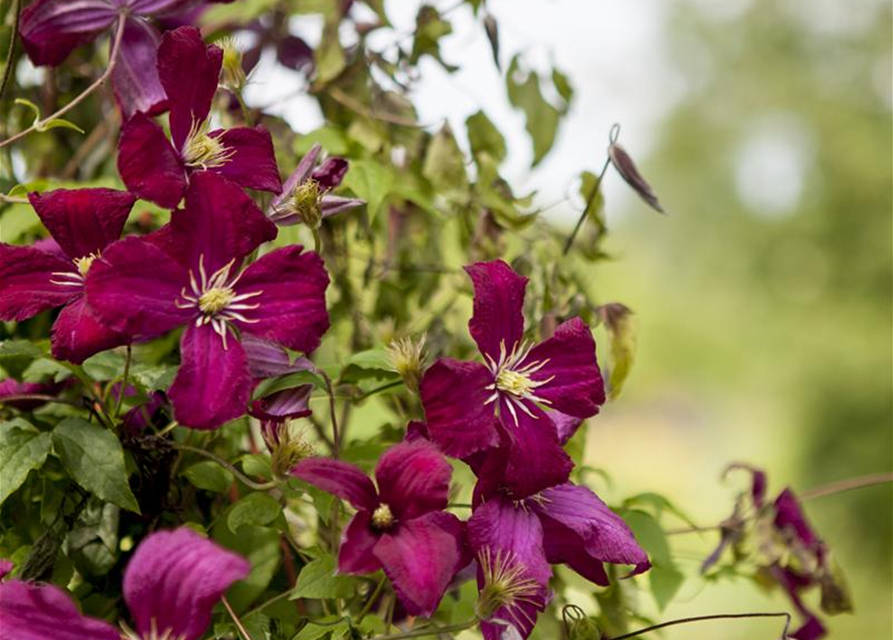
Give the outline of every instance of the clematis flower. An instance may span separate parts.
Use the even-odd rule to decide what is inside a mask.
[[[164,34],[158,49],[157,60],[159,77],[169,102],[171,141],[161,128],[144,112],[136,113],[122,128],[119,144],[118,170],[129,191],[166,208],[173,208],[181,201],[192,174],[202,171],[214,172],[242,187],[279,193],[282,187],[269,132],[262,126],[211,130],[208,119],[220,76],[223,53],[216,45],[205,45],[198,29],[186,26]]]
[[[268,217],[280,226],[290,226],[302,223],[313,229],[319,228],[323,219],[365,204],[363,200],[331,195],[330,191],[340,185],[348,169],[348,162],[342,158],[332,157],[316,168],[316,164],[322,148],[319,144],[315,144],[302,159],[277,196],[273,199],[268,210]]]
[[[37,0],[21,11],[20,30],[25,51],[35,65],[59,66],[75,48],[95,39],[113,27],[122,15],[126,16],[121,44],[111,78],[115,95],[125,119],[138,112],[157,113],[165,109],[166,97],[156,69],[156,54],[160,35],[147,19],[165,16],[184,10],[197,0],[90,0],[75,2],[68,0]]]
[[[73,190],[56,190],[41,194],[30,193],[29,200],[54,241],[29,247],[0,244],[0,319],[20,321],[52,308],[64,307],[53,324],[52,351],[53,357],[78,363],[99,352],[128,342],[128,335],[110,328],[100,321],[86,302],[84,295],[85,278],[95,260],[108,246],[119,238],[135,199],[130,193],[108,189],[93,188]]]
[[[121,640],[196,640],[204,634],[210,624],[212,609],[232,583],[245,578],[251,567],[244,558],[222,548],[185,527],[172,531],[157,532],[144,539],[135,552],[124,573],[123,595],[134,621],[134,630],[123,624],[124,636],[110,623],[82,615],[65,591],[53,585],[12,580],[0,583],[0,640]]]
[[[378,490],[362,471],[350,464],[326,458],[308,458],[293,468],[292,475],[348,501],[358,511],[344,532],[339,555],[339,572],[362,575],[382,569],[393,584],[396,592],[410,615],[430,615],[437,607],[452,578],[467,562],[462,523],[453,515],[444,511],[447,506],[451,466],[429,442],[419,441],[395,445],[381,457],[375,471]]]
[[[168,392],[176,420],[187,427],[210,430],[245,413],[253,384],[239,334],[251,334],[284,347],[305,352],[314,351],[329,324],[324,293],[330,280],[317,253],[305,253],[300,245],[273,250],[243,269],[243,260],[262,243],[275,238],[276,228],[241,189],[211,172],[195,173],[185,197],[185,209],[173,211],[170,224],[148,237],[129,237],[109,247],[92,267],[87,279],[87,298],[102,320],[114,329],[144,338],[156,337],[180,326],[186,326],[180,342],[181,366]]]
[[[22,395],[40,395],[51,396],[56,394],[66,385],[58,383],[43,383],[21,382],[13,378],[8,378],[0,382],[0,405],[10,406],[23,411],[31,411],[45,404],[46,400],[36,399],[7,400],[9,398]]]
[[[535,496],[518,501],[506,492],[493,492],[484,500],[480,493],[476,496],[476,506],[468,525],[470,543],[477,557],[479,566],[478,581],[480,593],[478,611],[484,621],[481,626],[486,640],[500,640],[506,626],[513,627],[525,639],[532,631],[538,613],[544,610],[550,599],[548,584],[552,572],[549,564],[565,564],[586,578],[600,585],[610,584],[603,563],[633,565],[632,576],[651,568],[647,556],[624,521],[614,513],[589,488],[566,483],[549,488]]]
[[[431,439],[448,455],[461,458],[498,446],[506,446],[511,450],[504,477],[516,496],[524,497],[566,481],[573,463],[560,446],[556,425],[544,408],[560,412],[563,420],[567,417],[582,419],[595,415],[605,399],[603,382],[596,358],[595,344],[589,329],[578,317],[559,325],[552,337],[535,346],[522,341],[524,327],[522,309],[527,279],[515,273],[504,261],[475,263],[466,268],[475,288],[474,313],[469,323],[470,332],[486,363],[440,359],[426,371],[421,386],[421,395]]]

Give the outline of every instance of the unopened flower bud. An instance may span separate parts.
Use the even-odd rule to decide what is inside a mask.
[[[401,377],[409,390],[418,394],[420,383],[424,370],[426,336],[422,334],[416,342],[411,337],[392,341],[387,348],[388,358],[392,367]]]
[[[222,84],[226,87],[234,91],[240,91],[245,85],[247,80],[242,63],[242,54],[237,45],[235,39],[231,37],[228,37],[219,42],[223,51],[222,68]]]
[[[575,619],[570,623],[568,636],[569,640],[601,640],[601,633],[595,621],[589,615]]]

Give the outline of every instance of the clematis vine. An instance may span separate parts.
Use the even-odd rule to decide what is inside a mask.
[[[213,607],[233,583],[247,577],[251,566],[244,558],[220,547],[185,527],[172,531],[161,531],[148,536],[138,547],[124,572],[123,597],[133,619],[133,627],[122,622],[123,634],[107,622],[85,616],[80,613],[65,591],[53,585],[32,583],[14,579],[0,583],[0,640],[196,640],[204,635],[210,624]]]
[[[307,458],[292,469],[292,475],[349,502],[358,511],[344,532],[339,554],[339,572],[364,575],[383,568],[409,615],[430,615],[437,607],[452,579],[470,560],[466,552],[463,524],[446,510],[452,468],[434,446],[423,440],[395,445],[381,456],[375,471],[378,490],[361,470],[345,462],[323,458]]]
[[[67,0],[37,0],[23,9],[20,21],[20,30],[25,51],[35,65],[59,66],[75,48],[95,39],[110,29],[124,16],[122,41],[111,77],[115,95],[125,119],[138,112],[159,113],[165,109],[166,97],[156,69],[156,53],[160,36],[148,19],[176,14],[196,4],[196,0],[93,0],[78,2]]]
[[[41,194],[30,193],[29,200],[53,239],[28,247],[0,244],[0,319],[18,321],[24,320],[49,309],[63,307],[53,325],[52,338],[52,353],[55,358],[79,363],[91,355],[129,342],[128,334],[114,330],[98,319],[84,297],[85,278],[96,260],[108,246],[119,238],[135,200],[133,194],[109,189],[56,190]]]
[[[333,215],[355,208],[364,204],[363,200],[332,195],[330,191],[339,186],[348,170],[348,162],[342,158],[332,157],[316,167],[322,147],[316,143],[305,155],[285,184],[281,192],[272,200],[267,215],[279,226],[289,226],[302,223],[313,229],[317,229],[323,220]]]
[[[559,325],[552,337],[537,345],[523,341],[524,323],[522,312],[527,279],[515,273],[504,261],[477,263],[465,268],[474,285],[474,312],[468,328],[486,362],[463,362],[447,358],[438,359],[426,372],[421,384],[421,395],[431,439],[448,455],[463,458],[499,446],[511,449],[505,472],[505,480],[517,497],[525,497],[567,480],[573,463],[560,445],[556,424],[545,409],[560,412],[561,420],[585,419],[596,414],[605,399],[603,380],[596,360],[595,343],[588,327],[577,317]]]
[[[208,118],[220,76],[223,57],[222,49],[214,45],[205,45],[197,27],[185,26],[164,34],[157,53],[158,74],[168,100],[171,138],[144,112],[138,112],[123,125],[119,145],[118,168],[122,179],[129,190],[142,198],[168,208],[176,207],[186,191],[191,175],[204,171],[214,172],[242,187],[279,193],[282,187],[269,131],[262,126],[211,130]]]
[[[185,195],[185,209],[174,211],[169,224],[146,238],[129,237],[109,247],[95,263],[87,279],[87,298],[105,323],[115,329],[145,339],[156,337],[180,326],[186,326],[180,342],[181,366],[168,392],[177,422],[196,429],[212,429],[245,413],[253,383],[240,335],[249,334],[296,351],[313,352],[329,325],[324,296],[329,280],[320,257],[296,245],[271,251],[243,269],[244,259],[264,242],[276,237],[276,228],[241,189],[212,173],[202,172],[195,175]]]

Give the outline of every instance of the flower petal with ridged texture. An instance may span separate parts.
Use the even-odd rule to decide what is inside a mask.
[[[122,180],[129,190],[141,198],[147,200],[165,208],[174,208],[180,203],[187,186],[186,174],[181,160],[160,126],[143,113],[138,113],[124,124],[119,141],[119,150],[117,164]]]
[[[117,16],[116,9],[104,0],[37,0],[22,10],[20,21],[20,32],[25,50],[32,62],[38,66],[47,65],[56,66],[65,60],[73,49],[93,39],[114,24]]]
[[[242,187],[271,192],[277,194],[282,190],[282,186],[271,137],[269,131],[260,125],[254,128],[242,127],[214,131],[209,134],[212,138],[218,138],[232,155],[226,162],[211,170]]]
[[[575,556],[585,554],[596,560],[609,563],[635,565],[632,575],[643,572],[651,566],[647,556],[622,518],[609,509],[589,488],[568,483],[545,490],[542,494],[542,500],[530,501],[531,507],[541,519],[545,534],[547,554],[551,562],[567,562],[573,566]],[[578,544],[570,545],[566,544],[568,532],[578,539]]]
[[[28,198],[44,225],[64,252],[73,259],[97,253],[119,239],[136,198],[131,193],[105,188],[61,189],[40,193],[30,193]]]
[[[222,63],[222,49],[214,45],[206,46],[198,29],[190,26],[184,26],[164,34],[157,53],[159,78],[169,100],[171,134],[176,148],[181,149],[194,123],[202,123],[207,119],[217,87]]]
[[[385,573],[392,583],[398,596],[409,614],[428,616],[435,611],[452,579],[459,570],[464,556],[461,524],[454,515],[441,512],[433,513],[401,523],[396,529],[383,534],[373,550]]]
[[[144,15],[164,15],[181,12],[189,9],[198,3],[198,0],[113,0],[120,5],[128,7],[132,12]]]
[[[225,346],[223,339],[210,324],[199,327],[189,324],[182,337],[180,345],[181,365],[168,393],[174,408],[174,416],[179,423],[190,428],[206,430],[214,429],[246,413],[252,384],[244,350],[234,335],[228,335]]]
[[[147,638],[154,624],[160,636],[170,629],[173,637],[194,640],[202,636],[209,626],[213,608],[233,582],[244,579],[250,571],[250,564],[246,559],[221,547],[186,527],[171,531],[163,531],[152,534],[140,543],[124,572],[123,597],[133,617],[136,632]]]
[[[530,406],[531,416],[519,408],[515,408],[516,422],[506,409],[507,401],[502,400],[501,414],[510,449],[505,468],[504,481],[517,499],[535,494],[548,487],[563,483],[567,480],[574,463],[560,445],[555,426],[548,415],[535,406]]]
[[[153,114],[159,113],[164,107],[167,98],[158,76],[156,55],[160,39],[158,32],[145,19],[132,15],[127,18],[122,42],[116,63],[112,72],[112,83],[116,99],[126,121],[138,112]]]
[[[536,346],[519,366],[523,367],[525,362],[530,363],[548,360],[547,364],[530,375],[532,380],[545,382],[535,390],[536,396],[548,400],[550,407],[569,415],[581,418],[587,418],[597,414],[605,399],[604,384],[596,358],[596,347],[590,330],[580,318],[574,318],[559,325],[551,338]]]
[[[378,542],[380,535],[371,529],[371,514],[367,511],[359,511],[350,522],[343,534],[339,551],[338,564],[339,572],[349,574],[365,574],[372,573],[381,568],[381,563],[373,553],[373,549]]]
[[[87,358],[102,351],[126,344],[129,340],[129,336],[114,331],[100,321],[86,302],[85,298],[81,296],[64,307],[54,322],[52,330],[52,353],[54,358],[80,364]]]
[[[327,158],[325,162],[312,172],[312,178],[319,183],[320,187],[326,190],[332,189],[340,185],[346,174],[349,166],[347,160],[337,157]]]
[[[481,450],[495,446],[499,441],[494,406],[486,403],[492,392],[485,387],[493,384],[493,375],[483,364],[472,362],[464,362],[444,358],[437,361],[426,371],[421,384],[420,390],[430,437],[445,454],[455,457],[464,457]]]
[[[248,358],[249,369],[253,378],[258,379],[270,378],[300,371],[316,371],[315,365],[307,358],[299,357],[292,360],[287,351],[282,347],[274,343],[246,333],[241,336],[241,342]]]
[[[332,459],[320,457],[304,459],[290,471],[291,475],[345,500],[357,509],[371,512],[378,506],[379,502],[378,496],[372,481],[357,467],[348,463]]]
[[[523,311],[524,295],[528,279],[517,274],[503,260],[476,263],[465,268],[472,281],[474,288],[473,316],[469,322],[469,331],[482,353],[499,362],[503,342],[507,353],[511,353],[522,337],[524,328]]]
[[[45,310],[60,306],[82,294],[82,287],[61,285],[52,283],[62,281],[52,275],[54,273],[70,273],[72,277],[78,274],[71,262],[32,247],[16,246],[0,243],[0,320],[9,321],[17,321],[29,318]]]
[[[195,315],[195,309],[179,309],[175,303],[180,299],[183,288],[189,286],[188,272],[159,248],[144,238],[128,237],[109,247],[91,266],[86,279],[87,302],[102,322],[117,331],[139,338],[155,337],[190,321]]]
[[[555,425],[559,441],[562,445],[565,444],[574,436],[584,420],[558,411],[548,411],[548,415]]]
[[[258,293],[255,297],[248,299],[248,303],[259,304],[258,308],[241,312],[249,322],[234,321],[242,331],[283,345],[291,349],[308,353],[316,349],[322,336],[329,327],[329,319],[325,301],[325,292],[330,280],[321,259],[315,252],[302,253],[303,248],[298,244],[278,249],[261,257],[245,270],[235,288],[235,292],[240,295]]]
[[[18,580],[0,581],[0,640],[119,640],[121,634],[109,623],[82,615],[67,593],[54,585],[29,583]]]
[[[452,467],[438,450],[429,442],[422,440],[410,443],[400,443],[392,447],[382,455],[376,467],[375,474],[381,501],[388,504],[397,520],[416,518],[426,513],[445,509],[447,505]]]
[[[215,174],[203,171],[192,175],[189,187],[186,192],[184,209],[173,212],[165,249],[172,255],[177,256],[192,269],[197,269],[200,256],[204,256],[203,263],[208,276],[230,262],[236,261],[230,275],[234,275],[242,259],[264,242],[274,239],[278,231],[275,225],[268,220],[241,188]]]
[[[482,622],[481,629],[486,640],[499,640],[506,624],[514,626],[525,639],[533,629],[538,613],[544,610],[550,598],[548,586],[552,573],[543,551],[543,532],[539,519],[529,509],[514,505],[512,501],[503,497],[495,497],[477,508],[468,522],[468,533],[470,544],[479,560],[478,583],[482,588],[486,574],[495,572],[500,564],[504,568],[516,568],[515,585],[527,580],[528,587],[523,597],[509,606],[501,606],[493,613],[488,622]],[[489,568],[481,567],[481,560],[489,561]]]

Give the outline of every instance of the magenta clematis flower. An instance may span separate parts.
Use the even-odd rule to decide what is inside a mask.
[[[589,488],[566,483],[548,489],[533,497],[518,501],[503,492],[493,493],[482,503],[480,493],[476,497],[477,505],[468,524],[470,542],[479,563],[478,581],[481,594],[479,602],[483,633],[487,640],[497,640],[502,637],[503,627],[512,626],[524,638],[532,631],[538,613],[544,609],[549,600],[548,584],[551,574],[550,564],[566,564],[586,578],[600,585],[610,584],[603,563],[633,565],[632,576],[645,571],[651,566],[647,556],[624,521],[614,513]]]
[[[146,18],[166,16],[181,11],[197,0],[83,0],[76,2],[69,0],[37,0],[22,11],[20,26],[23,44],[26,52],[35,65],[59,66],[75,48],[98,37],[113,27],[121,15],[126,15],[121,45],[112,75],[115,96],[126,119],[137,112],[156,113],[164,110],[166,98],[156,67],[156,54],[159,38],[157,31]]]
[[[316,229],[325,218],[365,204],[363,200],[331,195],[330,191],[340,185],[348,169],[348,163],[345,159],[336,157],[329,158],[321,165],[315,168],[322,148],[316,143],[303,158],[285,184],[281,192],[270,204],[268,215],[278,226],[289,226],[302,223]]]
[[[52,308],[64,306],[53,326],[52,351],[55,358],[79,363],[91,355],[128,342],[128,335],[112,329],[100,322],[83,297],[85,277],[97,257],[113,242],[119,238],[135,199],[130,193],[108,189],[59,190],[29,195],[30,202],[54,240],[29,247],[0,244],[0,319],[20,321]]]
[[[220,547],[185,527],[172,531],[157,532],[144,539],[135,552],[124,573],[123,595],[134,621],[134,629],[125,626],[124,636],[109,623],[82,615],[65,591],[53,585],[29,583],[17,580],[0,583],[0,640],[119,640],[123,637],[128,640],[196,640],[204,634],[210,624],[212,609],[232,583],[247,577],[251,566],[244,558]]]
[[[570,418],[584,419],[596,414],[605,399],[603,382],[596,358],[595,345],[589,328],[577,317],[560,325],[551,338],[535,346],[523,342],[523,302],[527,279],[515,273],[504,261],[492,261],[465,267],[475,287],[474,312],[468,327],[487,364],[440,359],[426,371],[421,386],[421,395],[431,439],[448,455],[462,458],[499,445],[507,446],[511,450],[504,477],[516,496],[523,497],[566,481],[573,463],[560,446],[556,425],[543,407],[560,412],[562,420]]]
[[[215,45],[205,46],[198,28],[186,26],[164,34],[158,49],[158,73],[169,102],[171,143],[160,126],[144,113],[137,113],[123,125],[119,145],[118,170],[127,188],[140,197],[167,208],[174,208],[180,202],[193,172],[212,171],[243,187],[279,193],[282,187],[269,132],[263,126],[210,130],[208,118],[220,75],[223,51]]]
[[[304,253],[300,245],[273,250],[243,269],[243,259],[265,241],[275,238],[276,228],[241,189],[213,173],[203,172],[194,175],[185,197],[185,209],[174,211],[169,224],[146,238],[129,237],[109,247],[93,265],[87,279],[87,298],[105,323],[115,329],[144,339],[159,336],[177,327],[186,325],[180,344],[181,366],[168,392],[177,422],[196,429],[212,429],[245,413],[252,385],[246,353],[237,334],[250,334],[303,353],[315,350],[329,325],[324,296],[329,280],[320,257],[315,252]]]
[[[463,525],[454,515],[444,511],[447,506],[451,466],[429,442],[419,441],[395,445],[381,457],[375,471],[378,490],[362,471],[350,464],[326,458],[307,458],[293,468],[292,475],[346,500],[358,510],[344,532],[339,555],[339,570],[344,573],[362,574],[384,569],[409,615],[430,615],[437,607],[452,578],[469,560],[465,552]]]

